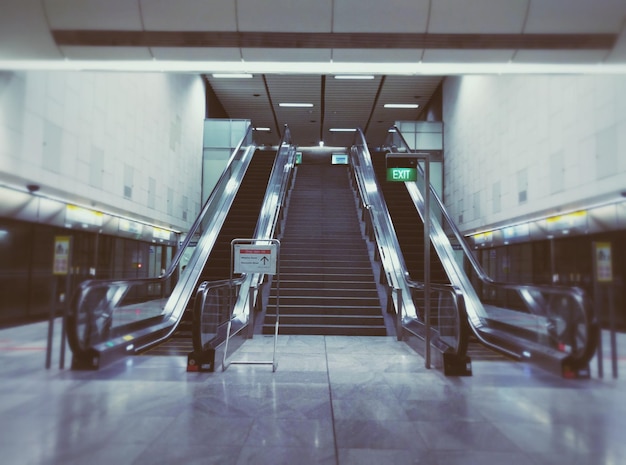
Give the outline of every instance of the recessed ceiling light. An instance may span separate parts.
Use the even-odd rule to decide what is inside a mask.
[[[358,80],[369,80],[374,79],[374,75],[334,75],[335,79],[339,79]]]
[[[252,78],[253,76],[252,74],[246,73],[215,73],[211,75],[215,78],[234,78],[232,79]]]
[[[388,108],[405,109],[414,109],[419,107],[419,105],[417,104],[384,104],[384,108]]]
[[[279,106],[282,107],[305,108],[308,107],[313,107],[313,104],[311,103],[279,103]]]
[[[356,130],[356,128],[330,128],[329,131],[332,132],[355,132]]]

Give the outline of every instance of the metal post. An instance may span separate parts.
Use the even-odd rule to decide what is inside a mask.
[[[424,206],[425,210],[424,219],[424,302],[426,333],[426,349],[425,366],[428,370],[431,364],[430,329],[430,164],[429,166],[430,158],[429,154],[425,154],[423,157],[425,165],[425,171]]]
[[[604,376],[603,365],[603,350],[602,331],[601,326],[598,330],[598,338],[596,354],[598,376],[601,380]],[[594,312],[596,315],[600,315],[601,303],[601,287],[594,278]],[[595,270],[594,273],[595,276]]]
[[[611,285],[608,290],[609,296],[609,315],[610,337],[611,354],[612,368],[612,374],[614,379],[618,379],[618,363],[617,346],[615,322],[614,293],[614,289]]]
[[[402,314],[403,302],[402,289],[396,289],[397,294],[397,298],[396,321],[396,326],[397,340],[400,341],[402,340]],[[392,293],[390,291],[389,299],[393,299]]]
[[[54,322],[56,314],[56,305],[57,299],[56,297],[58,276],[53,276],[52,287],[52,292],[50,304],[50,308],[48,330],[47,342],[46,359],[45,366],[48,370],[51,366],[52,349],[53,343],[54,326]]]

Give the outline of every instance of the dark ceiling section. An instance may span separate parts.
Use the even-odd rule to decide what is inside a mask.
[[[273,48],[283,48],[372,49],[509,49],[554,50],[611,49],[617,39],[617,34],[448,34],[374,33],[303,33],[291,32],[173,31],[75,30],[52,30],[57,45],[70,46],[198,47]]]

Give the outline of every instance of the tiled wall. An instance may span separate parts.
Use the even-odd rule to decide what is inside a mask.
[[[468,231],[526,216],[536,212],[556,211],[565,205],[584,204],[593,198],[615,195],[626,189],[626,76],[534,76],[470,76],[446,78],[444,85],[445,201],[461,230]]]
[[[178,228],[187,229],[199,211],[200,203],[202,158],[202,138],[205,100],[201,77],[176,74],[72,72],[0,72],[0,180],[39,184],[42,192],[53,192],[71,201],[88,203],[97,209],[111,210]]]

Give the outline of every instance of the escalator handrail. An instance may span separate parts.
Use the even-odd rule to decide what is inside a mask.
[[[369,213],[376,237],[376,243],[384,270],[388,277],[389,287],[405,296],[411,296],[410,288],[419,288],[419,284],[415,283],[410,280],[406,265],[402,254],[398,252],[400,248],[390,215],[386,205],[380,194],[372,165],[371,158],[363,132],[359,127],[356,134],[354,147],[361,147],[361,157],[369,169],[362,168],[359,160],[352,165],[358,170],[357,183],[363,204]],[[455,347],[450,347],[451,351],[460,356],[465,354],[467,346],[467,332],[464,322],[465,315],[463,311],[464,303],[462,293],[453,285],[439,287],[434,286],[432,290],[449,292],[453,294],[456,307],[459,330],[459,336]],[[418,318],[419,314],[412,299],[401,298],[402,308],[395,309],[402,315],[402,322],[404,326],[413,321],[425,323]],[[369,182],[373,188],[368,190],[363,184]],[[393,255],[389,258],[387,254]]]
[[[460,232],[457,225],[451,218],[439,196],[431,183],[429,187],[431,196],[454,236],[458,242],[480,281],[484,284],[501,289],[515,291],[523,298],[529,309],[536,310],[536,300],[531,299],[532,291],[547,294],[554,294],[567,295],[576,302],[585,318],[588,346],[581,351],[580,360],[576,360],[584,363],[590,359],[595,351],[594,346],[596,342],[594,335],[596,323],[594,313],[591,308],[589,299],[583,288],[576,287],[556,285],[501,282],[492,279],[485,271],[474,255],[465,238]],[[399,138],[407,152],[418,152],[411,149],[398,128],[394,125],[389,131]],[[422,218],[423,200],[421,193],[415,183],[409,191],[419,196],[419,204],[414,205]],[[476,329],[476,320],[468,317],[471,324],[478,339],[492,347],[494,345],[484,340]],[[424,178],[424,173],[421,165],[417,164],[420,175]],[[441,230],[440,234],[450,241]],[[508,353],[512,352],[501,348],[497,348]]]
[[[293,169],[295,165],[295,148],[291,141],[291,134],[289,128],[285,125],[284,132],[278,147],[276,158],[269,178],[265,196],[261,207],[261,211],[254,234],[254,240],[266,240],[273,239],[277,223],[280,219],[281,210],[284,206],[284,200],[289,182],[293,174]],[[234,285],[238,285],[240,289],[239,296],[234,303],[234,308],[230,310],[230,319],[240,317],[242,325],[246,323],[245,316],[249,301],[246,297],[250,291],[256,290],[266,275],[261,273],[242,274],[236,281],[224,280],[211,282],[207,281],[202,282],[198,288],[197,295],[193,311],[193,322],[192,339],[194,352],[201,353],[204,349],[201,324],[203,316],[204,306],[208,292],[213,288]]]
[[[243,149],[245,143],[247,148],[243,152],[244,159],[251,149],[253,126],[249,125],[245,134],[231,154],[225,168],[199,214],[192,225],[187,236],[172,260],[165,273],[157,277],[145,278],[111,279],[88,280],[79,284],[72,298],[68,321],[68,341],[73,352],[79,355],[88,351],[90,347],[83,347],[78,334],[78,319],[77,315],[78,310],[89,290],[98,287],[110,287],[117,286],[128,290],[137,285],[161,284],[172,278],[178,267],[183,252],[189,245],[213,203],[219,200],[218,194],[226,184],[234,181],[231,177],[234,165]],[[115,295],[118,303],[123,297],[124,293],[119,292]],[[116,308],[110,300],[107,304],[109,309]],[[168,297],[173,296],[175,291],[174,287]],[[175,287],[179,286],[184,279],[180,279]],[[105,341],[98,341],[101,346]],[[181,277],[184,278],[185,272]],[[178,318],[182,315],[182,311]]]
[[[545,284],[514,283],[499,281],[492,279],[486,272],[474,255],[472,250],[456,224],[450,216],[441,199],[432,184],[429,187],[431,198],[436,203],[459,244],[462,247],[464,254],[481,280],[491,285],[495,285],[510,289],[516,289],[521,286],[528,288],[535,288],[548,291],[557,287],[562,290],[569,289],[578,294],[585,292],[580,288],[573,286],[553,286]],[[408,149],[409,146],[399,129],[395,126],[391,127],[397,134]],[[418,163],[417,168],[422,175],[424,175],[422,167]]]

